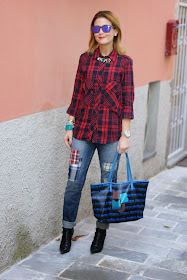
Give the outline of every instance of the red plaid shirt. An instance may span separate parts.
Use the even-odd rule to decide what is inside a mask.
[[[125,55],[118,55],[114,48],[112,51],[106,58],[110,58],[112,62],[102,62],[97,60],[97,57],[102,57],[98,46],[93,55],[84,52],[80,57],[74,86],[74,90],[70,106],[66,112],[70,115],[75,116],[75,126],[73,132],[73,137],[80,140],[85,140],[103,144],[110,143],[118,141],[121,135],[122,125],[122,119],[126,118],[130,119],[134,119],[133,110],[134,93],[133,72],[132,67],[133,63],[131,58]]]

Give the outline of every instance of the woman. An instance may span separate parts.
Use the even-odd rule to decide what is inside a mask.
[[[116,16],[110,11],[99,11],[94,17],[91,23],[91,34],[88,51],[84,53],[80,56],[71,103],[67,111],[69,115],[69,119],[66,126],[66,132],[64,138],[65,144],[71,151],[68,180],[64,198],[63,217],[63,234],[60,246],[60,252],[63,254],[70,251],[72,237],[76,220],[81,193],[86,177],[87,172],[95,149],[97,149],[100,163],[101,173],[101,182],[107,181],[117,150],[119,155],[112,181],[117,183],[117,173],[120,156],[123,152],[127,152],[129,147],[130,127],[130,122],[133,117],[133,112],[134,90],[133,80],[132,59],[124,54],[126,53],[120,48],[121,34],[120,23]],[[109,224],[105,224],[97,221],[95,235],[90,250],[92,254],[100,252],[102,250],[106,234]]]

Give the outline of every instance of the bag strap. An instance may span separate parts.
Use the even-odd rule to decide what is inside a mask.
[[[109,175],[108,182],[111,182],[112,180],[112,178],[114,170],[117,160],[119,154],[117,151],[117,153],[114,160],[111,170]],[[126,158],[127,172],[127,180],[130,181],[130,165],[128,156],[126,153]]]
[[[126,160],[127,176],[127,180],[130,181],[131,185],[132,190],[134,188],[133,183],[131,170],[130,163],[128,155],[128,153],[126,153]],[[112,181],[113,174],[116,163],[119,153],[117,151],[117,153],[114,160],[109,176],[108,181],[110,184]]]
[[[127,181],[130,181],[130,175],[129,164],[127,164]]]
[[[111,170],[109,175],[108,182],[112,182],[112,179],[114,170],[118,156],[118,151],[117,153],[114,160]]]
[[[134,188],[133,183],[132,175],[131,170],[129,157],[127,152],[126,154],[126,158],[127,170],[127,175],[129,179],[127,180],[130,181],[131,185],[132,190]]]

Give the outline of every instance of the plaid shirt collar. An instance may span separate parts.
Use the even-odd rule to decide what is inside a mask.
[[[117,53],[114,48],[108,56],[102,56],[102,54],[100,52],[99,46],[98,46],[95,51],[93,55],[93,59],[97,59],[98,57],[109,58],[112,60],[116,60],[115,59],[117,55]]]

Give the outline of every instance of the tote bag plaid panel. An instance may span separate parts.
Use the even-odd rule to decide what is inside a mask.
[[[143,212],[145,207],[146,193],[149,181],[133,181],[131,172],[129,159],[126,153],[127,161],[127,173],[128,181],[123,183],[115,183],[111,182],[113,171],[113,167],[110,173],[109,178],[107,183],[91,184],[91,193],[94,215],[98,220],[99,222],[106,223],[116,223],[132,221],[138,220],[143,218]],[[114,167],[117,159],[117,153],[113,166]]]

